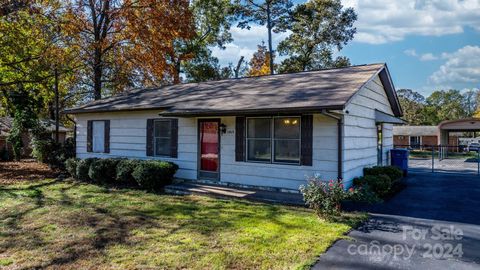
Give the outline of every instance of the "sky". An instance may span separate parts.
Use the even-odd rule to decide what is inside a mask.
[[[395,85],[396,89],[408,88],[417,91],[426,96],[436,90],[457,89],[463,91],[480,88],[480,0],[342,0],[344,7],[353,7],[358,15],[358,19],[355,24],[357,32],[354,38],[339,54],[349,57],[353,65],[373,63],[387,63]],[[265,26],[253,25],[250,30],[235,28],[231,29],[234,41],[226,46],[226,49],[213,48],[213,54],[219,58],[221,64],[226,65],[230,63],[236,64],[241,55],[248,60],[256,50],[258,44],[267,40],[267,32]],[[286,37],[288,33],[273,34],[274,46]],[[293,1],[298,4],[306,1]]]

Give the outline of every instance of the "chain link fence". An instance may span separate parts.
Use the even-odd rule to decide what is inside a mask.
[[[409,150],[409,162],[408,160],[409,170],[417,171],[440,172],[475,174],[480,175],[480,149],[477,147],[468,147],[444,145],[425,145],[413,147],[406,145],[395,145],[394,148],[403,148]]]

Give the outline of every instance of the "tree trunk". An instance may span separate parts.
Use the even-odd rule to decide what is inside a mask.
[[[274,73],[274,53],[272,47],[272,35],[271,30],[272,32],[271,17],[270,3],[271,2],[267,1],[267,20],[268,38],[268,43],[270,55],[270,74],[273,75]]]
[[[58,143],[59,143],[59,87],[58,74],[58,70],[56,67],[54,71],[55,79],[54,89],[55,97],[55,142]]]
[[[177,60],[175,63],[174,69],[176,70],[174,70],[173,79],[174,80],[173,83],[175,84],[179,84],[181,82],[180,77],[181,61],[182,60]]]
[[[93,71],[93,76],[94,82],[93,80],[94,90],[94,98],[95,100],[99,100],[101,99],[102,81],[102,65],[101,60],[102,62],[100,49],[95,49],[95,53]]]
[[[241,66],[244,60],[244,56],[241,56],[239,60],[235,69],[234,70],[235,78],[238,78],[239,77],[239,73],[241,68]]]

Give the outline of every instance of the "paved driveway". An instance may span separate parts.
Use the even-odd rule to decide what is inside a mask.
[[[350,240],[341,240],[337,242],[322,256],[313,269],[468,269],[480,269],[480,177],[473,175],[418,173],[412,174],[407,179],[408,187],[385,204],[365,209],[371,213],[371,219],[363,226],[349,234]]]

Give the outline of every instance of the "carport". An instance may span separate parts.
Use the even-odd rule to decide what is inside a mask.
[[[450,132],[475,132],[480,131],[480,118],[469,118],[467,119],[453,120],[445,121],[441,122],[438,127],[440,135],[440,145],[458,146],[458,140],[453,140],[450,136]]]

